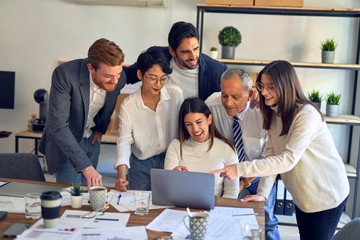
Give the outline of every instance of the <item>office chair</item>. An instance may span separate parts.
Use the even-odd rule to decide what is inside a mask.
[[[360,218],[354,218],[349,222],[344,225],[333,237],[331,240],[358,240],[360,235]]]
[[[8,178],[28,180],[42,181],[45,182],[45,178],[39,161],[36,155],[28,153],[0,153],[0,178]]]

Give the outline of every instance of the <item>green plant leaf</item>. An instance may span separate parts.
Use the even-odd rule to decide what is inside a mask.
[[[337,46],[337,44],[333,38],[330,38],[326,39],[327,40],[321,42],[321,50],[324,51],[335,51],[335,50]]]
[[[240,44],[242,40],[242,36],[239,30],[236,28],[232,26],[228,26],[224,28],[219,32],[218,37],[219,43],[223,46],[227,46],[236,47]]]

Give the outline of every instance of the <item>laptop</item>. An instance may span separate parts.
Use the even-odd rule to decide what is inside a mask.
[[[31,192],[36,192],[41,193],[47,191],[59,191],[63,189],[65,187],[60,186],[48,185],[33,183],[27,183],[13,182],[9,182],[0,186],[0,196],[24,197],[25,194]]]
[[[151,169],[150,171],[151,179],[152,203],[156,205],[160,205],[182,207],[186,207],[200,209],[207,209],[205,210],[213,209],[215,205],[215,199],[214,186],[215,178],[213,174],[170,170],[158,169]]]

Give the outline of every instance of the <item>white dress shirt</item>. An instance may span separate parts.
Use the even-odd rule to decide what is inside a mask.
[[[132,152],[139,160],[144,160],[166,151],[168,146],[173,139],[177,137],[178,125],[178,113],[183,100],[182,90],[178,86],[167,84],[161,89],[160,100],[156,108],[156,112],[144,105],[141,95],[141,88],[132,94],[125,98],[120,107],[119,120],[119,137],[117,141],[116,156],[114,167],[116,169],[118,165],[125,164],[129,169],[130,165],[129,160]]]
[[[244,146],[245,156],[245,160],[250,161],[264,156],[265,152],[265,144],[267,140],[267,132],[263,128],[263,118],[259,109],[255,108],[254,109],[250,108],[250,104],[248,101],[247,105],[243,111],[237,115],[240,120],[240,124],[242,131],[242,135]],[[212,94],[205,102],[209,107],[213,115],[213,119],[217,128],[224,136],[232,142],[234,142],[233,135],[233,125],[234,117],[228,116],[221,102],[221,93],[217,92]]]
[[[83,137],[88,138],[92,133],[92,132],[91,128],[95,126],[95,122],[93,120],[96,115],[99,111],[104,105],[106,96],[106,92],[105,90],[98,87],[93,81],[91,75],[90,76],[90,99],[89,108],[86,126]]]
[[[171,170],[178,166],[186,166],[190,171],[199,172],[207,172],[225,167],[225,166],[237,163],[238,159],[235,151],[230,146],[220,139],[215,137],[213,147],[208,151],[210,140],[202,143],[197,143],[190,138],[183,143],[182,148],[182,159],[180,155],[180,142],[178,139],[174,139],[171,143],[166,154],[164,169]],[[238,180],[234,179],[234,180],[225,179],[216,174],[215,177],[215,195],[219,197],[223,197],[237,199],[239,191],[239,187]]]

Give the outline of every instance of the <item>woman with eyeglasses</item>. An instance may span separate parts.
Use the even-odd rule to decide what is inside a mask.
[[[230,141],[220,134],[213,121],[211,111],[204,101],[197,97],[185,99],[180,108],[178,124],[179,126],[179,138],[172,141],[166,153],[165,165],[165,169],[172,170],[202,172],[208,172],[238,162],[238,160],[234,145]],[[216,196],[237,199],[239,191],[239,184],[238,180],[221,179],[218,175],[215,179],[215,187],[214,191]]]
[[[183,99],[182,90],[177,86],[169,84],[165,85],[168,81],[168,76],[172,71],[164,53],[156,49],[150,49],[140,54],[137,60],[138,69],[137,76],[142,82],[141,87],[135,92],[125,98],[120,107],[119,120],[119,137],[117,141],[116,154],[116,158],[114,166],[118,173],[118,177],[115,182],[115,188],[122,191],[127,191],[127,185],[129,189],[146,190],[151,190],[150,173],[151,168],[164,168],[165,153],[170,142],[177,137],[177,124],[178,112]]]
[[[240,177],[265,176],[261,180],[258,191],[267,184],[272,184],[279,173],[287,189],[291,194],[296,207],[296,217],[301,240],[329,240],[333,235],[345,206],[347,197],[349,193],[349,184],[343,162],[337,151],[332,137],[321,113],[304,95],[296,73],[292,65],[285,61],[280,60],[269,63],[259,74],[256,83],[257,90],[261,92],[260,99],[260,109],[264,118],[264,128],[268,130],[269,140],[266,147],[266,157],[229,166],[225,168],[211,172],[230,179]],[[260,195],[250,195],[244,201],[265,201],[264,197]]]

